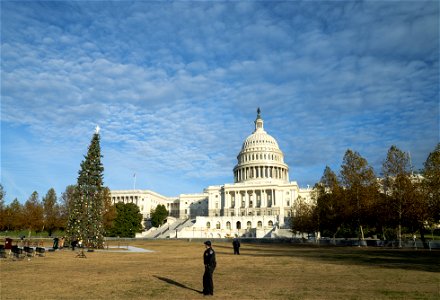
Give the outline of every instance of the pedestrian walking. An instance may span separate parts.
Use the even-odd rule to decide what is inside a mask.
[[[203,294],[206,295],[213,295],[214,290],[213,279],[213,273],[216,267],[216,261],[215,252],[213,248],[210,240],[204,242],[205,248],[203,260],[204,261],[205,271],[203,277]]]
[[[234,251],[234,255],[239,255],[240,253],[239,254],[240,243],[238,239],[234,238],[233,242],[232,243]]]

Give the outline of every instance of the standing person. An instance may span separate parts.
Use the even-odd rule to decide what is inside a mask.
[[[53,239],[53,248],[54,250],[58,249],[59,239],[60,238],[56,237]]]
[[[234,251],[234,256],[235,254],[237,255],[241,254],[239,253],[240,243],[238,239],[236,238],[235,237],[232,243]]]
[[[72,252],[73,251],[74,251],[77,246],[78,242],[76,237],[74,237],[71,241]]]
[[[63,250],[65,238],[63,237],[65,236],[61,237],[60,241],[59,242],[59,247],[60,251],[62,248]]]
[[[213,295],[214,288],[213,283],[213,278],[212,278],[214,270],[216,267],[216,261],[215,252],[212,248],[211,240],[210,242],[209,240],[204,242],[205,247],[206,249],[204,253],[204,261],[205,271],[203,277],[203,294],[206,295]]]

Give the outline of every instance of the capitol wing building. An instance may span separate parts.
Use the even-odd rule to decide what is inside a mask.
[[[166,197],[148,190],[111,190],[111,195],[113,203],[121,202],[137,204],[144,218],[147,229],[151,211],[159,204],[165,205],[170,215],[166,224],[159,228],[151,228],[137,236],[156,238],[214,238],[237,237],[252,237],[256,238],[292,236],[290,224],[294,203],[300,198],[307,202],[311,202],[311,189],[301,189],[295,181],[289,181],[289,167],[284,161],[284,156],[275,139],[265,131],[263,119],[258,108],[254,132],[246,138],[237,157],[237,163],[233,170],[234,178],[234,183],[208,187],[200,194],[182,194],[177,197]]]

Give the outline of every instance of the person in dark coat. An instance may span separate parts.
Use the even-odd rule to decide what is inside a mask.
[[[204,244],[206,248],[203,258],[204,262],[205,270],[203,277],[203,294],[206,295],[213,295],[214,288],[213,283],[213,273],[216,267],[216,261],[215,252],[213,248],[212,247],[211,241],[205,241]]]
[[[72,251],[74,251],[78,244],[78,240],[75,238],[74,237],[71,241],[71,245]]]
[[[232,243],[234,251],[234,256],[235,254],[237,255],[241,254],[239,252],[240,244],[239,240],[235,238]]]
[[[56,237],[53,239],[53,248],[54,250],[58,249],[59,239],[60,238]]]

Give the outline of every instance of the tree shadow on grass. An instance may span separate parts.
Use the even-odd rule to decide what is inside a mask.
[[[326,246],[320,247],[308,247],[293,245],[259,245],[255,244],[251,245],[245,244],[240,251],[242,256],[261,257],[294,257],[329,263],[359,265],[364,265],[395,269],[403,269],[424,271],[437,273],[440,272],[440,251],[432,251],[404,249],[387,249],[368,247],[369,248],[347,247],[330,247]],[[216,252],[220,254],[232,254],[232,250],[228,253],[221,251]],[[220,245],[216,248],[232,248]]]
[[[180,283],[168,278],[163,277],[154,275],[153,276],[162,281],[166,282],[166,283],[174,285],[178,287],[194,291],[200,294],[204,293],[203,292],[192,288]]]

